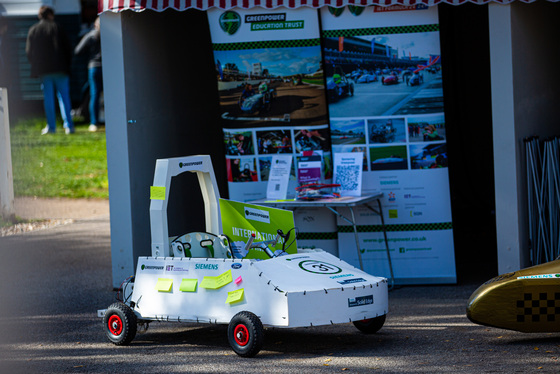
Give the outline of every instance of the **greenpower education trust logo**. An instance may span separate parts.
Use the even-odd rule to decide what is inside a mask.
[[[236,33],[239,29],[241,25],[241,18],[237,12],[231,11],[225,11],[219,18],[219,24],[223,31],[227,33],[228,35],[232,35]]]

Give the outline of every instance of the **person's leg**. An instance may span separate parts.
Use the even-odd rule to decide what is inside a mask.
[[[55,93],[54,80],[51,75],[46,75],[41,77],[42,87],[44,99],[44,107],[47,123],[47,128],[42,132],[46,133],[47,132],[52,133],[56,132],[56,120],[55,97]]]
[[[62,118],[64,123],[64,127],[67,133],[74,133],[74,126],[71,113],[71,106],[70,91],[69,76],[61,74],[62,75],[57,75],[56,82],[56,87],[60,110]]]
[[[101,67],[94,67],[88,69],[88,78],[90,89],[90,101],[89,105],[90,117],[90,124],[97,125],[99,120],[98,118],[99,112],[99,102],[102,82],[101,77]]]

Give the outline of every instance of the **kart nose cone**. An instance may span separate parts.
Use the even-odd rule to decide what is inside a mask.
[[[498,276],[486,282],[473,293],[468,302],[466,312],[467,316],[472,322],[483,325],[525,332],[560,332],[560,260],[549,263]]]

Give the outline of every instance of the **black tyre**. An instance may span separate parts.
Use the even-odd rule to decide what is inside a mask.
[[[263,110],[267,112],[270,111],[271,107],[271,99],[269,98],[266,100],[265,101],[263,105]]]
[[[120,303],[115,303],[109,306],[103,318],[103,324],[105,332],[109,340],[116,345],[128,345],[135,337],[137,330],[137,318],[132,309],[125,304],[118,302]]]
[[[251,312],[243,311],[236,314],[231,320],[228,327],[228,340],[231,347],[239,356],[246,357],[254,357],[261,349],[264,342],[264,328],[259,318]]]
[[[381,316],[365,320],[355,321],[353,323],[356,328],[362,332],[367,334],[371,334],[375,333],[381,329],[386,319],[386,314]]]

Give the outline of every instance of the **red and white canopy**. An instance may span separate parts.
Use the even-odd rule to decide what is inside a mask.
[[[491,2],[505,4],[513,2],[515,0],[99,0],[99,12],[103,12],[108,11],[117,12],[129,9],[135,11],[142,11],[148,9],[156,11],[163,11],[167,9],[174,9],[178,11],[182,11],[190,9],[206,10],[212,8],[228,9],[233,8],[248,8],[259,7],[267,9],[273,9],[279,7],[293,8],[306,7],[320,8],[324,6],[343,7],[348,5],[361,6],[369,6],[373,5],[382,6],[389,6],[393,5],[408,6],[425,5],[432,6],[441,3],[446,3],[454,5],[459,5],[467,3],[484,4]],[[537,0],[516,0],[526,3],[530,3]]]

